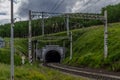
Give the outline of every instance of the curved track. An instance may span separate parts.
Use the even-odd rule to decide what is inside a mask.
[[[76,75],[84,76],[85,77],[92,78],[96,80],[120,80],[120,74],[118,73],[105,72],[101,71],[96,71],[83,68],[79,68],[67,66],[55,63],[47,63],[49,64],[45,64],[43,65],[51,68],[57,69],[64,72],[70,73]]]

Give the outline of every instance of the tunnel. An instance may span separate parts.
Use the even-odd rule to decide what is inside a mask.
[[[48,51],[45,57],[45,62],[48,63],[60,63],[61,59],[60,53],[58,51],[52,50],[50,51]]]

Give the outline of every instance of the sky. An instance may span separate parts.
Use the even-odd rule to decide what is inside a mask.
[[[28,11],[30,10],[37,11],[52,12],[60,12],[75,13],[79,13],[77,12],[82,13],[80,12],[85,13],[99,13],[101,12],[101,8],[111,4],[112,5],[119,3],[120,3],[120,0],[14,0],[14,18],[16,18],[18,19],[15,21],[19,21],[21,17],[21,20],[27,20],[28,18]],[[10,0],[0,0],[0,24],[9,23],[10,21]]]

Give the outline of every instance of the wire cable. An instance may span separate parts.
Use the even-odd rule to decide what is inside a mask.
[[[60,4],[53,10],[53,12],[57,10],[58,8],[59,10],[59,7],[63,4],[65,0],[62,0]]]
[[[57,10],[62,4],[64,1],[65,0],[63,0],[59,1],[59,3],[54,7],[53,8],[52,10],[51,8],[51,12],[53,12]]]
[[[87,6],[83,11],[85,11],[85,12],[89,10],[87,10],[89,6],[90,9],[91,7],[95,5],[90,4],[92,5]],[[93,3],[96,4],[101,0],[98,0]],[[88,5],[88,3],[84,5],[84,6]],[[91,2],[91,0],[88,1]]]
[[[51,12],[58,4],[59,2],[60,4],[60,0],[58,1],[56,1],[55,5],[52,5],[54,6],[50,9],[48,9],[48,12]]]

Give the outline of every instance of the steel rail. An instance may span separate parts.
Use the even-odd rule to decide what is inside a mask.
[[[73,69],[73,67],[69,68],[71,67],[67,67],[60,65],[59,66],[55,64],[50,64],[52,63],[48,64],[45,64],[45,66],[52,68],[57,69],[64,72],[71,73],[75,75],[78,75],[90,78],[93,78],[99,80],[97,79],[106,80],[120,80],[120,76],[118,75],[107,74],[99,72],[98,74],[98,72],[94,72],[93,70],[93,72],[84,70],[78,70],[81,68],[76,68],[75,70],[75,66]]]

